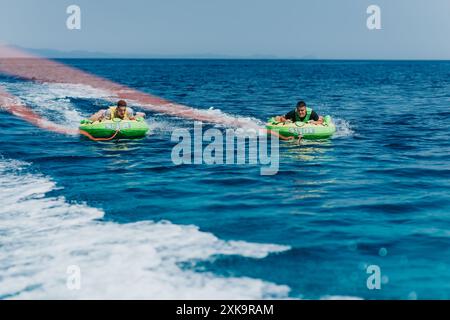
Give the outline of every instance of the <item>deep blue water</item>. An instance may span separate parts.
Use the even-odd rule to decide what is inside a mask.
[[[194,225],[220,239],[288,246],[287,250],[272,253],[261,259],[238,254],[216,254],[207,259],[187,260],[180,267],[221,277],[247,277],[290,287],[289,297],[315,299],[330,296],[349,296],[370,299],[450,299],[450,138],[450,62],[349,61],[201,60],[61,60],[67,64],[145,92],[200,109],[214,108],[237,117],[249,117],[264,121],[271,115],[287,113],[300,98],[322,115],[331,114],[338,126],[338,134],[332,140],[303,143],[280,142],[280,165],[278,175],[262,177],[259,165],[174,165],[171,160],[172,143],[170,137],[172,128],[193,129],[193,121],[145,111],[152,130],[150,135],[141,140],[98,143],[76,137],[62,135],[42,130],[6,112],[2,112],[0,153],[5,161],[18,160],[30,164],[25,173],[45,176],[57,185],[45,197],[64,197],[67,203],[84,205],[105,211],[101,220],[124,225],[141,221],[167,220],[176,225]],[[84,117],[109,104],[104,97],[65,85],[35,84],[2,75],[0,81],[10,92],[21,98],[37,112],[57,122],[75,126],[78,120],[73,111]],[[368,265],[379,265],[383,277],[380,290],[369,290],[366,285]],[[20,294],[20,289],[3,292],[4,297]],[[124,241],[118,233],[111,241]],[[45,297],[47,293],[44,289],[36,296]],[[191,240],[180,236],[179,242]]]

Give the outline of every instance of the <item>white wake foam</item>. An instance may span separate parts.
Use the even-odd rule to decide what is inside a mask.
[[[211,108],[201,111],[208,115],[213,116],[219,119],[224,119],[224,124],[218,124],[215,126],[222,127],[242,127],[256,129],[261,128],[265,128],[265,123],[259,119],[252,117],[245,116],[234,114],[227,113],[218,108],[210,107]],[[232,125],[237,122],[239,122],[239,125]]]
[[[54,83],[18,82],[13,83],[9,82],[4,82],[0,84],[5,87],[10,93],[20,98],[22,103],[32,107],[34,111],[49,120],[61,125],[65,125],[71,128],[77,128],[80,120],[89,116],[88,114],[83,114],[70,100],[70,98],[75,98],[105,100],[111,101],[117,99],[116,93],[82,84]],[[181,106],[179,107],[190,108],[197,116],[206,116],[214,118],[219,121],[218,127],[236,127],[255,128],[264,127],[264,123],[260,120],[252,117],[245,117],[227,113],[219,109],[212,107],[208,109],[197,109],[187,106]],[[142,106],[138,101],[128,100],[130,105],[136,107]],[[159,128],[163,129],[164,122]],[[178,104],[170,104],[176,107]]]
[[[335,138],[339,138],[353,136],[354,134],[354,132],[351,127],[350,123],[346,120],[339,118],[333,118],[336,128],[336,131],[334,135],[332,136]]]
[[[63,299],[73,298],[166,299],[232,299],[281,298],[288,297],[289,287],[246,277],[222,277],[206,272],[197,272],[181,267],[179,263],[212,259],[217,255],[236,255],[261,259],[273,252],[280,252],[290,249],[285,246],[221,240],[210,233],[202,232],[195,226],[183,226],[165,222],[140,222],[124,224],[100,221],[104,214],[101,210],[82,204],[70,203],[63,197],[51,197],[45,195],[57,187],[52,180],[39,174],[29,174],[26,163],[0,159],[0,298]],[[70,290],[67,286],[67,268],[72,265],[79,266],[81,273],[80,290]]]
[[[77,109],[77,106],[70,101],[70,98],[95,99],[106,99],[110,97],[109,93],[103,90],[97,89],[87,85],[79,84],[51,83],[19,82],[12,83],[8,82],[1,83],[10,93],[20,98],[22,103],[33,108],[33,110],[44,118],[55,123],[66,126],[70,128],[77,128],[81,119],[88,116]]]
[[[77,128],[81,119],[89,116],[89,114],[83,114],[70,100],[70,98],[76,98],[100,100],[114,100],[115,93],[100,89],[95,88],[89,85],[79,84],[54,83],[17,82],[15,83],[5,82],[0,84],[5,87],[10,93],[19,97],[23,103],[33,107],[33,110],[48,120],[72,128]],[[262,120],[252,117],[244,117],[239,115],[226,113],[220,109],[212,107],[208,109],[197,109],[186,106],[182,106],[192,109],[200,116],[206,116],[214,118],[221,121],[214,126],[221,128],[236,128],[240,127],[256,129],[265,128],[265,124]],[[161,132],[172,131],[176,127],[183,126],[183,124],[176,123],[169,118],[161,118],[166,115],[157,113],[156,115],[148,120],[152,128],[152,132],[161,131]],[[348,137],[354,134],[349,122],[340,118],[334,118],[336,129],[335,138]],[[135,107],[139,107],[141,103],[131,100],[128,102]]]

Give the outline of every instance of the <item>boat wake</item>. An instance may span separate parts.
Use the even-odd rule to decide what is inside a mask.
[[[9,93],[17,97],[21,103],[28,106],[37,114],[44,119],[63,126],[74,129],[78,128],[80,120],[89,116],[89,114],[78,108],[76,104],[72,102],[72,99],[80,99],[103,100],[110,98],[107,92],[93,88],[89,86],[78,84],[50,83],[22,82],[14,82],[12,83],[4,82],[0,84]]]
[[[260,260],[270,254],[289,250],[288,246],[252,243],[241,241],[222,241],[210,233],[199,231],[198,227],[191,225],[176,225],[169,222],[158,222],[146,221],[122,224],[101,220],[105,212],[82,203],[70,203],[63,197],[50,197],[45,195],[58,187],[49,177],[30,172],[30,164],[22,162],[0,158],[0,232],[1,236],[0,266],[1,270],[0,285],[0,298],[37,299],[199,299],[241,299],[288,298],[289,288],[258,279],[243,277],[221,277],[209,272],[196,272],[182,265],[213,259],[221,255],[236,255]],[[67,272],[75,266],[79,272],[79,289],[73,290],[67,283],[70,276]]]
[[[260,129],[265,127],[263,122],[255,118],[229,114],[215,108],[199,109],[176,103],[157,97],[85,72],[58,62],[34,56],[20,50],[0,45],[0,72],[32,81],[24,83],[3,84],[0,88],[5,86],[9,94],[16,94],[23,102],[22,109],[30,105],[37,108],[33,112],[42,117],[42,113],[47,116],[42,121],[49,121],[56,125],[67,125],[70,129],[75,130],[81,118],[89,116],[77,110],[75,105],[70,101],[70,97],[90,99],[101,99],[115,102],[119,99],[126,99],[131,105],[160,114],[169,115],[175,117],[212,123],[219,127],[243,128],[252,129]],[[335,137],[344,137],[354,134],[347,121],[340,119],[335,119],[337,130]]]

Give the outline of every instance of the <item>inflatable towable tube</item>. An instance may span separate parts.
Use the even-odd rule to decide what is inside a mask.
[[[147,133],[149,129],[147,124],[143,118],[136,118],[136,120],[122,120],[118,119],[97,121],[93,122],[85,119],[80,121],[79,130],[87,133],[95,138],[107,138],[114,137],[114,139],[127,139],[140,138],[144,137]]]
[[[331,137],[335,132],[336,128],[330,116],[328,115],[324,117],[324,121],[322,125],[300,122],[293,122],[289,121],[285,122],[277,122],[274,117],[269,119],[266,125],[266,129],[276,132],[285,137],[292,137],[297,138],[301,135],[303,139],[326,139]]]

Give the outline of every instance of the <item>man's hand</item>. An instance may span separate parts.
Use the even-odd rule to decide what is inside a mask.
[[[98,121],[102,121],[104,118],[105,110],[100,110],[94,114],[90,117],[90,120],[93,122]]]
[[[316,124],[322,125],[324,121],[324,118],[321,116],[319,116],[319,120],[315,122],[317,123]]]
[[[307,122],[310,124],[316,125],[320,125],[323,124],[323,117],[320,116],[318,121],[310,120]]]
[[[287,120],[284,116],[276,116],[275,119],[275,121],[280,122],[286,122],[291,120]]]

